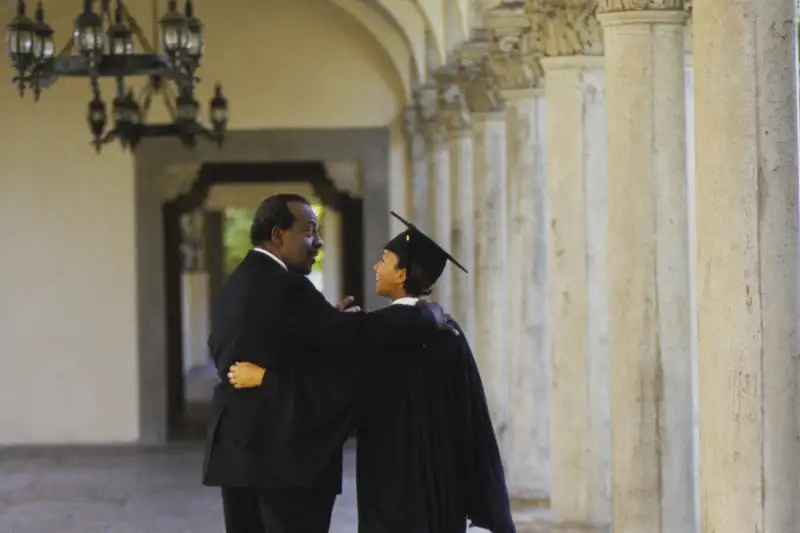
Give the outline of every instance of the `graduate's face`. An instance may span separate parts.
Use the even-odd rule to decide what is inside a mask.
[[[403,288],[406,278],[406,269],[397,268],[398,262],[398,256],[394,253],[390,251],[384,250],[382,257],[374,266],[376,274],[376,294],[394,299],[404,296]]]
[[[319,232],[317,218],[311,206],[300,202],[290,202],[288,206],[295,219],[291,227],[285,230],[276,228],[273,233],[272,240],[279,248],[281,257],[286,263],[290,270],[306,275],[310,274],[319,252],[323,245]]]

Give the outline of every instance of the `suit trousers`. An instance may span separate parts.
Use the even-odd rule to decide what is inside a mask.
[[[306,489],[265,489],[222,487],[223,510],[225,519],[226,533],[328,533],[336,494],[330,491]]]

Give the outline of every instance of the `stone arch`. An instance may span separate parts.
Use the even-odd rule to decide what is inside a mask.
[[[329,0],[361,23],[364,28],[371,33],[377,42],[384,48],[391,59],[399,76],[402,80],[405,93],[407,96],[415,84],[417,65],[420,59],[415,56],[411,42],[414,36],[401,26],[396,18],[381,5],[376,2],[361,2],[357,0]]]
[[[455,49],[461,42],[466,41],[469,37],[469,27],[466,19],[461,0],[445,0],[444,37],[445,51],[446,61],[451,61]]]

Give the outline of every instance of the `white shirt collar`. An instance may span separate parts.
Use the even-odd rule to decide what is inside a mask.
[[[418,302],[419,298],[409,297],[403,297],[397,299],[393,301],[391,305],[401,305],[414,306]]]
[[[282,267],[286,270],[288,270],[288,269],[285,263],[280,259],[272,253],[262,248],[256,247],[253,250],[260,253],[264,254],[268,256],[276,262]]]

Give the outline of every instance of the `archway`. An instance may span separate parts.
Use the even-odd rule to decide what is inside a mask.
[[[201,259],[202,265],[197,265],[197,255],[191,252],[197,244],[182,229],[182,218],[203,208],[214,185],[229,184],[281,183],[308,183],[315,195],[325,206],[341,213],[341,236],[343,265],[342,280],[344,291],[363,301],[363,235],[362,200],[339,190],[329,176],[323,162],[280,162],[276,163],[211,163],[202,165],[195,181],[189,190],[163,205],[164,253],[164,289],[167,351],[166,355],[168,439],[175,440],[203,438],[206,405],[191,405],[187,403],[185,391],[186,364],[184,321],[185,301],[182,294],[182,272],[192,268],[206,268],[210,258]]]

